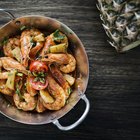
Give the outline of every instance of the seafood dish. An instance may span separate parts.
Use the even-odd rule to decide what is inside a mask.
[[[72,53],[69,49],[69,41],[66,35],[59,30],[58,29],[52,33],[46,34],[38,29],[29,27],[31,28],[23,28],[20,33],[20,34],[13,36],[7,38],[2,41],[2,49],[3,55],[0,59],[0,94],[4,94],[4,96],[9,97],[12,101],[12,105],[23,111],[29,111],[41,113],[50,110],[59,110],[66,105],[68,99],[72,92],[74,85],[75,81],[76,69],[76,60]]]

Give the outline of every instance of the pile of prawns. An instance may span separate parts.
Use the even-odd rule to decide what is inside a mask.
[[[66,102],[70,95],[72,87],[75,81],[75,79],[72,73],[75,71],[76,65],[76,61],[73,55],[68,52],[68,40],[67,36],[58,30],[45,37],[45,35],[37,29],[33,28],[31,29],[26,29],[22,31],[20,36],[15,36],[9,39],[3,44],[3,48],[4,56],[0,58],[0,93],[11,96],[13,100],[16,107],[24,111],[35,111],[40,113],[46,110],[58,110],[65,106]]]

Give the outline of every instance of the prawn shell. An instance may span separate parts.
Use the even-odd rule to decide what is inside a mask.
[[[66,100],[69,96],[68,90],[70,87],[68,83],[65,79],[63,75],[59,69],[53,64],[52,63],[49,67],[50,70],[52,75],[54,78],[61,86],[64,90],[65,92],[66,98]]]
[[[52,103],[45,103],[43,100],[43,104],[47,109],[52,110],[59,110],[63,107],[65,106],[66,98],[64,91],[61,86],[59,86],[55,80],[54,80],[50,74],[49,74],[47,78],[47,79],[49,83],[48,87],[50,92],[50,95],[53,96],[54,100],[54,102]]]

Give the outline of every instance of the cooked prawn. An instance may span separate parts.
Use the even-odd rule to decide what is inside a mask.
[[[43,48],[40,54],[41,57],[45,57],[49,52],[49,47],[55,45],[55,43],[53,39],[53,34],[49,35],[51,36],[46,37],[45,43]]]
[[[70,93],[69,92],[70,86],[63,76],[61,72],[56,66],[52,64],[52,65],[49,66],[51,72],[53,77],[54,77],[56,81],[59,81],[57,82],[61,85],[65,92],[66,98],[67,99],[69,97]]]
[[[56,81],[51,77],[53,76],[48,75],[47,80],[48,78],[49,86],[48,84],[49,88],[49,89],[51,96],[54,96],[52,97],[56,100],[52,103],[45,103],[43,100],[43,104],[47,109],[52,110],[59,110],[60,109],[65,105],[66,99],[65,93],[62,87],[58,85]]]
[[[14,56],[12,52],[12,50],[16,48],[17,47],[21,48],[20,47],[20,38],[21,37],[17,36],[16,37],[8,39],[8,41],[3,47],[4,53],[6,56],[11,57],[13,58]]]
[[[67,48],[68,46],[68,40],[67,36],[58,30],[56,30],[56,32],[55,32],[51,34],[47,37],[46,38],[45,44],[40,54],[40,55],[43,59],[49,52],[49,47],[55,45],[57,44],[55,43],[59,44],[57,43],[65,43]],[[56,39],[55,35],[57,31],[57,34],[58,36],[58,34],[62,36],[61,37],[63,36],[63,39],[59,39],[55,40]]]
[[[28,65],[29,55],[30,53],[30,57],[34,58],[36,54],[43,46],[43,42],[41,41],[35,41],[34,38],[39,35],[42,34],[39,30],[35,29],[29,29],[31,30],[26,30],[22,32],[20,40],[21,42],[21,48],[22,60],[23,58],[22,62],[23,66],[27,67]],[[32,48],[33,46],[33,42],[35,42],[35,44],[34,48]]]
[[[58,65],[67,64],[68,64],[69,60],[67,55],[65,54],[55,54],[49,53],[51,54],[47,54],[47,57],[49,58],[43,58],[40,60],[44,61],[53,62],[60,64]]]
[[[4,80],[0,80],[0,92],[6,95],[12,96],[13,94],[13,90],[10,89],[6,87],[6,80],[2,79]]]
[[[27,75],[28,72],[24,66],[17,61],[10,57],[0,57],[0,66],[4,68],[5,70],[9,70],[16,69],[21,72],[22,72]]]
[[[74,71],[76,67],[76,61],[74,57],[70,54],[67,54],[68,58],[69,61],[67,65],[62,65],[60,66],[60,70],[65,73],[69,73]]]
[[[21,97],[17,94],[16,93],[13,95],[13,99],[15,104],[18,109],[21,109],[25,111],[30,111],[35,109],[37,101],[36,101],[35,97],[33,97],[28,93],[24,93],[22,97],[24,98],[22,100]]]

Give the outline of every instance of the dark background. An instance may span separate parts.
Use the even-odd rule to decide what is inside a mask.
[[[96,7],[96,0],[22,0],[24,1],[16,0],[0,0],[0,8],[10,9],[13,14],[17,17],[25,15],[42,15],[51,17],[56,19],[64,23],[70,27],[80,38],[84,45],[89,58],[90,68],[90,77],[89,82],[86,93],[90,101],[91,105],[90,111],[87,117],[78,127],[73,130],[67,132],[63,132],[59,130],[52,124],[42,125],[38,126],[24,125],[10,120],[2,115],[0,115],[0,140],[15,140],[38,139],[53,140],[57,139],[62,140],[62,139],[69,140],[136,140],[136,139],[140,140],[140,52],[140,47],[133,50],[123,54],[118,54],[113,47],[112,47],[107,43],[107,39],[101,24],[99,17],[99,13]],[[69,125],[78,119],[83,112],[85,107],[84,103],[81,100],[73,110],[59,121],[64,125]],[[0,13],[0,26],[9,21],[9,18],[5,15]]]

